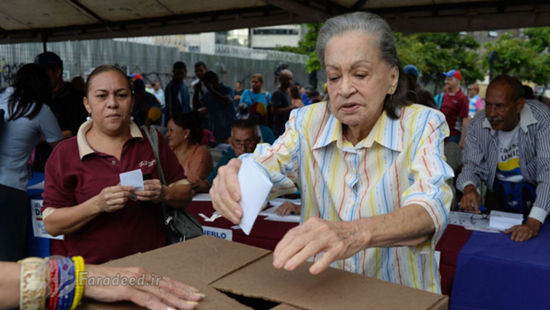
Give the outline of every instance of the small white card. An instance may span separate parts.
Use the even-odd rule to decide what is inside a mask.
[[[489,223],[490,228],[493,228],[501,230],[506,230],[516,225],[522,225],[523,219],[523,215],[514,213],[500,211],[496,211],[492,210],[490,214],[490,225]]]
[[[136,190],[144,190],[144,185],[143,174],[140,168],[135,170],[123,173],[120,174],[120,181],[121,185],[126,186],[133,186],[135,191]]]
[[[267,199],[273,185],[264,172],[252,159],[247,158],[242,161],[242,164],[238,174],[238,178],[241,194],[241,199],[239,202],[243,211],[243,215],[239,224],[245,234],[249,235],[253,225]]]

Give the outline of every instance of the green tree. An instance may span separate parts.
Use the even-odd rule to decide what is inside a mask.
[[[395,32],[394,37],[396,43],[398,56],[403,65],[412,64],[416,65],[421,72],[421,82],[425,84],[433,83],[436,87],[435,92],[437,92],[437,86],[444,84],[444,77],[441,73],[454,69],[461,70],[464,84],[470,84],[483,79],[484,75],[481,69],[479,56],[477,51],[479,47],[478,43],[472,36],[461,36],[457,33],[425,33],[406,35]]]
[[[535,52],[540,53],[550,46],[550,27],[543,27],[539,28],[530,28],[525,30],[524,33],[529,39],[528,44]]]
[[[308,55],[308,59],[306,63],[306,67],[308,72],[310,73],[315,70],[321,70],[320,65],[315,49],[318,33],[320,29],[323,25],[323,23],[310,23],[306,24],[307,32],[303,40],[300,40],[298,47],[282,46],[274,49],[278,51],[289,52],[300,54]]]
[[[550,58],[548,54],[545,50],[548,45],[548,38],[544,38],[544,32],[538,28],[533,31],[529,29],[525,31],[529,34],[530,40],[528,41],[513,37],[508,34],[503,34],[496,42],[489,42],[485,44],[486,52],[483,62],[484,66],[488,69],[489,65],[487,59],[489,54],[493,51],[498,52],[498,57],[494,64],[495,75],[501,74],[512,75],[523,81],[531,81],[538,84],[546,84],[550,75]],[[543,35],[537,36],[539,34]]]

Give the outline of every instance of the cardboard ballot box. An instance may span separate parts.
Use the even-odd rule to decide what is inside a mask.
[[[449,300],[447,296],[435,294],[331,268],[314,277],[307,271],[312,264],[307,262],[294,271],[278,270],[272,266],[273,259],[271,251],[223,240],[208,236],[202,236],[191,240],[145,253],[141,253],[110,262],[106,265],[124,267],[139,266],[156,275],[163,275],[198,288],[206,296],[196,309],[272,309],[276,310],[295,309],[382,309],[434,310],[448,309]],[[140,307],[128,303],[108,304],[85,300],[80,309],[135,309]]]

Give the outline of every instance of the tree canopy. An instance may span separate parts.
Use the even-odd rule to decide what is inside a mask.
[[[403,67],[409,64],[413,64],[421,71],[420,81],[424,84],[443,85],[444,79],[442,73],[453,69],[461,70],[463,78],[463,84],[467,85],[483,79],[489,72],[488,55],[493,51],[498,52],[498,57],[494,65],[494,74],[511,74],[523,81],[531,81],[540,85],[546,85],[550,77],[550,27],[532,28],[523,30],[527,40],[516,38],[506,33],[500,36],[496,41],[485,43],[482,47],[472,36],[455,33],[426,33],[410,34],[394,33],[398,56]],[[315,47],[318,31],[323,24],[318,22],[313,24],[307,24],[308,31],[304,39],[300,41],[298,47],[280,47],[276,50],[305,54],[309,56],[306,66],[309,72],[320,69],[320,64],[315,51]]]

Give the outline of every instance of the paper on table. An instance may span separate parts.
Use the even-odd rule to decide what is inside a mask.
[[[290,222],[299,223],[300,221],[300,215],[294,215],[280,216],[275,214],[267,217],[263,220],[273,221],[286,222]]]
[[[490,221],[489,225],[491,229],[492,228],[502,230],[506,230],[516,225],[521,225],[523,221],[523,215],[514,213],[500,211],[496,211],[492,210],[490,214]]]
[[[243,211],[243,215],[239,224],[246,235],[249,235],[253,225],[265,202],[270,192],[273,185],[271,181],[267,177],[262,169],[251,158],[247,158],[243,160],[238,176],[238,180],[241,193],[241,199],[239,202]]]
[[[210,194],[206,193],[202,193],[200,194],[196,194],[193,198],[192,200],[195,201],[212,201]]]
[[[33,190],[35,189],[40,190],[38,189],[44,190],[44,184],[45,182],[43,181],[41,182],[40,182],[34,185],[28,187],[29,190]]]
[[[141,169],[137,169],[135,170],[123,173],[120,174],[120,179],[121,185],[126,186],[133,186],[135,190],[144,190],[144,186],[143,175]]]

